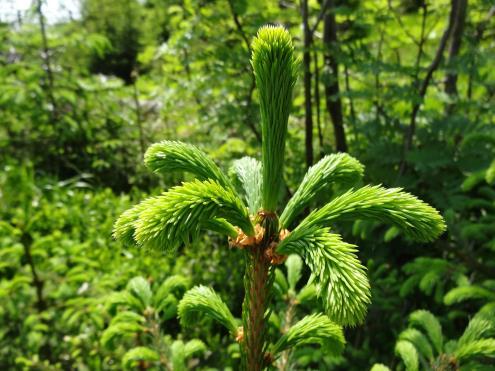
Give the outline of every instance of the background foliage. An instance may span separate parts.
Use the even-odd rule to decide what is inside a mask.
[[[183,328],[176,318],[177,303],[186,288],[201,284],[213,287],[239,318],[242,300],[241,256],[213,233],[173,258],[124,246],[111,239],[111,226],[119,214],[145,195],[176,184],[188,175],[152,174],[142,166],[142,157],[149,144],[165,139],[193,142],[226,167],[245,155],[259,155],[260,121],[257,91],[249,62],[252,37],[263,23],[282,23],[292,33],[301,62],[290,119],[283,196],[287,199],[301,180],[306,166],[332,152],[347,151],[366,165],[365,183],[402,187],[440,209],[449,227],[440,240],[430,244],[413,243],[395,229],[369,222],[341,223],[338,232],[360,247],[359,258],[367,266],[372,286],[372,303],[364,325],[345,331],[347,345],[341,358],[308,346],[297,349],[277,364],[277,368],[363,370],[378,362],[403,370],[406,364],[394,352],[407,330],[409,314],[426,309],[441,323],[443,340],[460,338],[476,313],[495,301],[495,155],[494,106],[495,8],[490,0],[323,0],[319,1],[203,0],[81,0],[78,15],[54,22],[45,16],[42,0],[34,1],[29,12],[0,22],[0,301],[0,369],[123,369],[239,368],[239,351],[219,325],[205,318],[200,326]],[[307,285],[308,272],[282,266],[277,281],[276,307],[269,331],[278,332],[310,313],[318,305]],[[480,361],[488,370],[493,359],[484,354]]]

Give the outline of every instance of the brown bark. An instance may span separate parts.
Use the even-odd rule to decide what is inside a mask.
[[[348,149],[347,144],[343,120],[342,104],[340,96],[339,77],[339,69],[337,61],[335,57],[335,51],[338,46],[337,28],[335,16],[332,11],[335,5],[333,1],[329,2],[328,10],[324,16],[324,24],[323,41],[326,49],[324,58],[325,64],[331,72],[332,76],[327,81],[325,85],[325,98],[327,109],[331,118],[333,126],[336,150],[340,152],[347,152]]]
[[[264,362],[265,324],[265,311],[267,306],[268,294],[268,287],[267,283],[268,279],[270,262],[265,258],[264,247],[255,245],[248,253],[249,255],[246,269],[250,271],[247,274],[249,282],[247,286],[245,295],[248,297],[246,310],[248,315],[247,326],[244,330],[244,335],[247,369],[257,371],[262,370]]]
[[[275,250],[279,241],[287,235],[287,231],[279,232],[278,216],[273,212],[259,211],[257,217],[254,238],[248,239],[241,238],[242,243],[233,245],[245,249],[246,265],[246,270],[244,278],[244,284],[245,296],[242,309],[243,323],[242,335],[238,337],[242,342],[244,369],[256,371],[261,370],[273,362],[273,358],[266,348],[266,314],[270,298],[270,293],[273,283],[273,271],[270,266],[281,264],[287,256],[278,255]]]

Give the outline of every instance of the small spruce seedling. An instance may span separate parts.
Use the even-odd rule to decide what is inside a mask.
[[[188,359],[205,352],[207,348],[202,341],[195,339],[185,342],[180,339],[174,339],[169,335],[163,334],[163,329],[167,328],[166,321],[176,317],[179,299],[189,286],[189,280],[181,276],[172,275],[165,280],[155,290],[145,278],[139,276],[131,279],[128,283],[125,290],[112,293],[105,300],[109,313],[115,313],[100,339],[102,346],[112,352],[111,360],[115,361],[120,350],[127,349],[122,356],[121,368],[125,370],[135,369],[139,370],[154,369],[180,371],[186,371]]]
[[[245,297],[242,309],[242,327],[220,297],[210,288],[199,286],[187,292],[179,305],[179,315],[183,324],[191,324],[198,315],[206,315],[222,323],[240,344],[244,369],[257,371],[269,365],[283,352],[298,345],[313,343],[339,350],[345,343],[341,326],[352,326],[363,322],[370,299],[370,288],[365,269],[356,256],[356,247],[345,242],[330,226],[338,220],[372,219],[389,223],[403,230],[406,235],[418,241],[432,241],[445,230],[444,220],[435,209],[398,188],[388,189],[378,186],[367,186],[357,189],[350,189],[362,176],[364,169],[360,162],[346,154],[327,155],[309,169],[298,188],[279,216],[278,209],[282,184],[286,134],[293,90],[299,66],[289,33],[282,27],[265,26],[260,29],[252,44],[252,63],[260,100],[262,136],[262,162],[246,157],[235,162],[233,170],[242,186],[242,193],[238,193],[234,185],[215,163],[195,146],[175,141],[164,141],[151,146],[145,156],[145,164],[155,172],[185,171],[194,175],[196,179],[173,188],[159,196],[148,199],[122,214],[115,226],[114,235],[121,241],[173,252],[179,245],[188,243],[199,235],[201,230],[212,230],[228,236],[231,247],[243,249],[246,263],[244,281]],[[266,324],[270,311],[274,266],[283,263],[288,254],[298,254],[312,271],[311,279],[327,313],[304,317],[271,345],[267,338]],[[296,220],[315,198],[324,194],[330,185],[338,185],[349,190],[306,216],[295,228],[291,228]]]
[[[494,368],[487,365],[495,358],[495,305],[486,305],[471,318],[463,333],[458,339],[445,342],[444,336],[440,322],[432,313],[426,310],[416,310],[409,315],[409,327],[399,334],[395,347],[395,353],[401,358],[406,371],[430,370],[434,371],[449,370],[490,370]],[[374,364],[370,371],[391,371],[388,367],[382,364]]]

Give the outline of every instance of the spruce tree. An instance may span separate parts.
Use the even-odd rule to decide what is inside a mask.
[[[222,323],[240,344],[244,369],[260,370],[269,365],[285,350],[302,344],[317,343],[338,353],[345,345],[342,327],[357,325],[364,320],[370,299],[370,288],[365,269],[356,256],[356,246],[345,242],[332,228],[332,223],[340,220],[371,219],[389,223],[401,229],[406,236],[418,241],[428,242],[439,236],[445,229],[444,221],[435,209],[399,188],[387,189],[381,186],[351,187],[363,176],[364,166],[348,154],[339,153],[326,156],[310,168],[295,193],[279,215],[288,119],[299,66],[290,35],[283,27],[265,26],[260,29],[252,44],[252,63],[260,100],[262,138],[262,159],[244,158],[234,162],[233,170],[243,190],[238,192],[234,184],[207,155],[195,146],[175,141],[164,141],[151,146],[145,156],[145,164],[155,172],[185,171],[195,176],[194,180],[172,188],[158,197],[149,198],[121,215],[115,225],[114,236],[124,242],[171,252],[197,238],[202,230],[211,230],[228,236],[230,245],[243,251],[245,256],[244,297],[241,324],[232,314],[227,306],[211,288],[199,286],[187,292],[179,305],[179,315],[184,326],[193,323],[198,316],[208,316]],[[282,263],[289,254],[299,254],[312,272],[311,278],[324,305],[325,312],[304,317],[272,344],[268,341],[266,324],[270,311],[274,267]],[[311,212],[298,224],[293,226],[315,199],[325,193],[330,185],[347,187],[347,191]]]

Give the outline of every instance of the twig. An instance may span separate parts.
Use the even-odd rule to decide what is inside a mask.
[[[489,11],[487,15],[483,21],[479,23],[476,29],[476,35],[474,41],[474,47],[476,47],[482,39],[488,23],[491,18],[495,15],[495,6],[492,6]],[[469,72],[468,82],[467,95],[468,99],[471,99],[472,95],[472,84],[473,77],[472,68],[470,68],[470,74]],[[474,63],[473,61],[470,66],[473,67]]]
[[[405,132],[402,158],[399,170],[399,176],[404,172],[406,163],[405,160],[407,153],[411,148],[416,129],[416,120],[420,109],[434,73],[439,66],[449,38],[451,34],[458,7],[458,0],[451,0],[451,9],[448,24],[442,36],[434,57],[428,68],[425,76],[419,88],[418,94],[419,98],[417,101],[413,102],[410,120],[410,123]]]
[[[247,94],[245,100],[246,119],[246,123],[253,133],[258,141],[261,142],[261,135],[251,119],[250,110],[252,102],[253,94],[256,85],[254,75],[250,72],[251,79],[251,83]],[[243,40],[247,49],[250,55],[251,49],[251,45],[248,37],[244,30],[244,29],[238,15],[235,10],[233,5],[232,0],[228,0],[229,8],[231,13],[238,32]]]
[[[415,37],[409,32],[407,28],[402,21],[402,19],[397,14],[394,9],[392,5],[392,1],[388,0],[387,3],[389,11],[394,17],[399,24],[402,30],[411,41],[415,44],[419,46],[419,44]]]
[[[44,283],[39,276],[32,256],[31,251],[32,238],[28,233],[24,233],[21,238],[21,242],[24,248],[24,252],[26,259],[31,271],[33,279],[33,286],[35,287],[36,295],[36,304],[37,308],[40,313],[44,311],[47,307],[46,303],[43,296],[43,291]]]
[[[44,17],[42,10],[42,0],[37,0],[36,6],[41,34],[42,42],[42,57],[45,68],[48,81],[47,90],[48,97],[52,108],[51,112],[52,120],[55,121],[58,115],[57,106],[53,91],[54,91],[54,79],[53,70],[51,65],[50,52],[48,45],[48,42]]]
[[[314,34],[320,23],[323,19],[328,9],[330,4],[330,0],[325,0],[325,1],[321,7],[320,12],[315,23],[311,29],[310,30],[310,37],[313,38]]]

